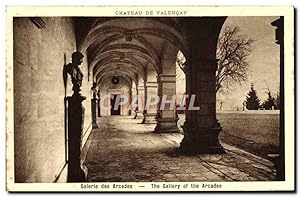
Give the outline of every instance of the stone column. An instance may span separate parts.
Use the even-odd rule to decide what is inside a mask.
[[[101,104],[100,101],[101,103],[100,95],[97,100],[97,109],[98,117],[101,117],[101,109],[100,108]]]
[[[276,27],[275,32],[275,39],[277,40],[274,42],[280,46],[280,75],[281,73],[280,80],[280,108],[278,109],[282,110],[284,105],[284,82],[283,78],[284,68],[284,17],[280,15],[280,18],[276,20],[271,23],[272,26]],[[276,174],[276,179],[279,180],[285,180],[285,145],[284,130],[280,128],[279,139],[279,153],[277,154],[270,154],[268,155],[271,161],[275,164]],[[280,126],[284,128],[284,113],[280,113]]]
[[[98,128],[97,122],[96,118],[97,116],[96,112],[97,114],[97,98],[92,98],[91,101],[91,105],[92,121],[92,128]]]
[[[97,113],[98,117],[101,117],[100,104],[101,106],[100,101],[101,101],[100,90],[98,90],[97,93]]]
[[[159,85],[160,83],[159,92],[160,102],[159,107],[160,107],[158,116],[157,117],[157,125],[154,131],[156,133],[170,133],[179,132],[179,130],[177,124],[178,119],[175,108],[177,108],[175,104],[174,109],[170,109],[170,104],[166,103],[164,108],[162,109],[161,101],[162,101],[164,95],[166,96],[166,100],[168,101],[172,100],[172,97],[176,95],[176,75],[172,74],[160,74],[158,77]]]
[[[186,110],[186,120],[183,127],[184,133],[184,138],[181,143],[181,147],[182,151],[192,153],[220,153],[224,152],[223,148],[220,144],[218,138],[219,134],[222,129],[216,118],[216,73],[217,67],[216,52],[219,33],[226,18],[227,17],[205,17],[201,18],[193,18],[189,20],[183,21],[183,27],[186,31],[188,42],[192,44],[189,45],[189,55],[187,58],[188,66],[186,70],[186,81],[187,93],[191,98],[191,95],[196,95],[195,106],[200,107],[200,110]],[[200,27],[211,27],[209,28],[195,28],[195,26]],[[189,99],[187,99],[187,108],[189,103]]]
[[[157,125],[154,132],[159,133],[168,133],[179,132],[177,124],[178,118],[176,114],[176,105],[174,100],[174,109],[170,109],[170,104],[166,104],[162,109],[162,100],[166,97],[167,102],[175,98],[176,94],[176,63],[178,51],[176,47],[171,44],[166,43],[163,48],[162,52],[161,61],[161,73],[158,74],[158,81],[159,85],[158,92],[160,99],[159,108],[159,112],[157,118]]]
[[[131,99],[130,104],[133,105],[135,105],[131,102],[134,101],[135,101],[135,97],[137,96],[137,88],[135,83],[132,83],[131,92]],[[131,107],[131,115],[135,118],[137,114],[137,112],[135,108]]]
[[[149,108],[144,110],[143,116],[144,114],[144,118],[142,122],[142,123],[151,124],[153,124],[157,122],[156,120],[157,112],[157,104],[155,105],[149,105]],[[146,87],[146,99],[145,97],[146,102],[149,102],[151,100],[147,101],[147,99],[151,99],[153,96],[157,96],[158,94],[157,88],[158,88],[157,82],[146,82],[145,89]],[[146,106],[146,103],[145,104]]]
[[[129,96],[128,103],[129,101],[128,107],[132,102],[133,97],[132,92],[132,88],[129,87]],[[128,111],[128,115],[131,116],[133,113],[133,109],[132,111],[129,107]]]
[[[185,151],[189,152],[206,153],[218,153],[223,152],[223,148],[220,144],[218,138],[219,133],[222,129],[216,119],[216,97],[215,86],[216,80],[215,76],[216,60],[212,60],[198,59],[197,63],[198,62],[202,62],[202,66],[192,68],[191,77],[191,91],[188,93],[189,97],[193,94],[197,95],[196,96],[195,105],[200,107],[200,110],[192,111],[188,110],[187,119],[183,127],[184,131],[184,138],[181,144],[181,148]]]
[[[141,99],[142,100],[138,99],[138,101],[137,99],[138,105],[139,106],[136,113],[136,117],[134,118],[138,119],[142,119],[144,118],[143,114],[144,110],[144,106],[145,94],[145,87],[143,83],[142,85],[138,85],[137,90],[138,95]]]

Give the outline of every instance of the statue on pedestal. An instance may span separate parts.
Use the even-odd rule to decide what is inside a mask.
[[[98,117],[101,117],[100,108],[101,102],[100,104],[101,100],[100,95],[100,90],[98,90],[97,93],[97,107],[98,111],[97,109],[98,113]]]
[[[72,54],[72,62],[67,65],[65,65],[63,73],[65,86],[66,87],[67,78],[67,74],[71,75],[71,79],[73,86],[73,95],[68,97],[67,96],[68,108],[67,107],[68,114],[67,118],[68,122],[67,132],[68,150],[68,175],[67,182],[82,182],[86,181],[86,176],[84,172],[81,167],[81,149],[82,137],[84,121],[84,112],[85,110],[81,102],[87,98],[80,94],[82,83],[83,78],[83,74],[79,67],[83,61],[83,54],[77,51]]]
[[[97,86],[96,82],[93,82],[93,87],[92,85],[91,90],[93,95],[93,99],[98,99],[96,98],[97,92],[96,88]]]
[[[97,93],[97,97],[100,101],[100,90],[98,90]]]
[[[97,123],[96,117],[97,107],[97,97],[96,99],[97,89],[96,91],[97,83],[95,82],[93,82],[93,84],[91,88],[92,94],[93,96],[91,100],[91,104],[92,118],[92,128],[98,128]]]
[[[66,66],[66,71],[71,77],[72,82],[73,86],[72,90],[74,91],[74,95],[79,94],[80,94],[81,89],[80,89],[82,85],[83,75],[82,71],[80,70],[79,65],[81,65],[82,64],[84,55],[80,52],[77,51],[72,54],[72,62],[67,65]]]

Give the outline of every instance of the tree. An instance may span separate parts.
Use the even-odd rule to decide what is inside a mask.
[[[275,104],[274,109],[280,109],[280,92],[277,92],[276,97],[274,102]]]
[[[223,34],[221,32],[218,42],[217,52],[216,54],[218,61],[218,67],[216,75],[216,92],[224,88],[228,90],[233,85],[236,83],[240,83],[247,81],[248,64],[247,59],[250,54],[252,50],[252,44],[255,41],[245,35],[240,35],[240,30],[237,26],[232,27],[228,26],[224,28]]]
[[[273,97],[269,88],[267,88],[267,92],[266,92],[268,95],[267,101],[266,99],[262,105],[263,108],[267,110],[273,109],[272,108],[274,105],[275,107],[275,98]]]
[[[251,86],[251,90],[249,91],[247,96],[246,97],[246,102],[245,100],[246,106],[246,108],[249,110],[258,110],[258,109],[260,106],[260,100],[257,96],[256,91],[254,89],[254,85],[252,82]]]

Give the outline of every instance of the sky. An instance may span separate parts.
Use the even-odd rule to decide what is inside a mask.
[[[267,98],[266,92],[268,87],[272,93],[272,94],[276,94],[279,89],[280,77],[280,68],[279,64],[280,60],[279,55],[279,45],[275,44],[275,28],[270,23],[274,21],[280,17],[271,17],[260,16],[256,17],[228,17],[223,26],[223,28],[226,26],[238,26],[240,29],[242,34],[255,40],[253,44],[253,50],[251,54],[248,58],[249,67],[248,76],[248,81],[242,85],[236,84],[228,94],[218,94],[216,97],[223,100],[223,110],[228,110],[237,109],[237,107],[242,108],[242,104],[246,97],[246,96],[250,89],[251,83],[253,83],[258,96],[262,102]]]

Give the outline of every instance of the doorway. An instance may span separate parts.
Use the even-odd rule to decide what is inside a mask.
[[[110,104],[111,102],[111,115],[121,115],[120,105],[117,106],[117,108],[115,108],[115,105],[117,98],[118,95],[120,99],[120,95],[116,94],[114,95],[112,95],[111,100]]]

